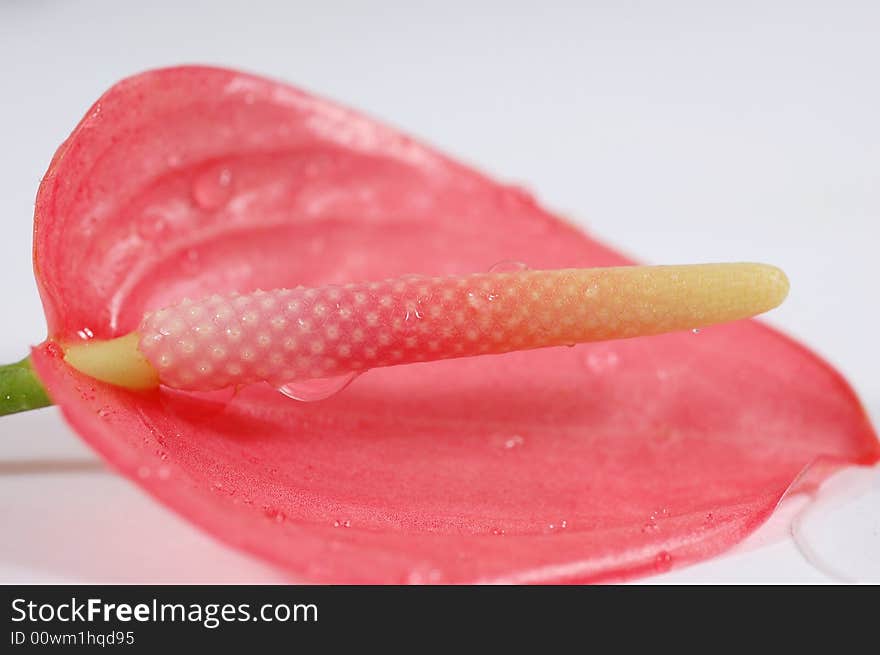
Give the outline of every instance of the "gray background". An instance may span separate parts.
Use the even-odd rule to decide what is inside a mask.
[[[735,260],[767,261],[785,268],[793,283],[789,300],[768,318],[827,357],[851,380],[875,419],[880,414],[877,333],[876,252],[880,234],[880,4],[873,2],[380,2],[65,2],[0,0],[0,255],[5,319],[0,324],[0,362],[17,359],[46,333],[31,268],[33,195],[53,153],[87,108],[113,81],[142,69],[178,63],[222,63],[276,77],[367,111],[501,178],[528,186],[544,204],[583,224],[598,237],[648,262],[665,263]],[[107,474],[52,410],[9,418],[0,423],[0,523],[19,526],[0,548],[0,581],[184,581],[273,580],[278,573],[216,544],[151,503],[127,483]],[[786,522],[764,530],[744,552],[661,577],[665,580],[820,581],[824,579],[784,537]],[[56,546],[62,534],[67,546],[63,555]],[[95,519],[96,502],[107,518]]]

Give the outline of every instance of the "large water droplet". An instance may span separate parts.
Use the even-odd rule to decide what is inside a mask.
[[[528,265],[520,261],[510,260],[503,260],[498,262],[489,268],[489,273],[518,272],[528,270]]]
[[[193,199],[198,207],[205,210],[215,210],[226,204],[232,194],[232,175],[230,170],[226,168],[210,170],[198,176],[193,184],[192,193]]]
[[[880,583],[880,482],[880,466],[871,468],[855,467],[846,469],[829,478],[819,489],[816,499],[803,510],[792,523],[792,534],[798,548],[807,560],[827,575],[837,580],[849,583]]]
[[[222,415],[237,393],[237,387],[227,387],[223,389],[212,391],[185,391],[162,386],[159,390],[159,401],[164,411],[186,420],[194,420],[203,421],[217,419]]]
[[[342,375],[325,378],[315,378],[291,382],[278,387],[278,391],[289,398],[305,402],[311,402],[323,400],[337,394],[348,386],[360,373],[356,371]]]

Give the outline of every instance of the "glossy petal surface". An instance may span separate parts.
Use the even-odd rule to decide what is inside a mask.
[[[700,332],[419,364],[370,371],[343,392],[317,404],[292,401],[265,385],[248,386],[232,397],[167,391],[131,393],[86,379],[63,364],[58,347],[48,342],[33,351],[34,365],[72,426],[112,464],[169,506],[224,541],[257,554],[309,579],[334,582],[571,582],[624,579],[711,556],[735,543],[762,522],[801,473],[817,460],[827,464],[876,462],[880,449],[864,412],[841,376],[802,347],[755,322],[741,322]],[[484,271],[500,260],[520,260],[535,269],[619,265],[628,261],[544,210],[519,190],[500,185],[368,119],[280,84],[225,69],[179,68],[146,73],[119,83],[96,103],[55,157],[36,200],[35,265],[52,339],[109,338],[132,331],[147,311],[211,293],[357,282],[413,274],[437,276]]]

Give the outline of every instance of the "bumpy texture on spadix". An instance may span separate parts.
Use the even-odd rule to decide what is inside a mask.
[[[283,289],[225,296],[215,295],[198,302],[190,301],[149,314],[139,327],[140,349],[158,372],[162,383],[178,389],[211,390],[261,381],[279,385],[298,380],[335,376],[377,367],[663,333],[749,317],[777,306],[787,294],[788,283],[783,273],[774,267],[756,264],[719,264],[688,266],[630,267],[578,270],[505,272],[445,277],[409,276],[370,283],[338,285],[309,289]]]
[[[333,582],[530,582],[615,580],[653,573],[708,557],[732,546],[762,522],[797,478],[797,490],[814,483],[834,465],[876,462],[880,449],[863,410],[842,377],[805,348],[752,320],[653,337],[378,368],[322,403],[294,403],[265,384],[246,385],[238,392],[131,391],[87,377],[66,363],[59,344],[113,339],[136,331],[145,314],[193,298],[262,288],[323,287],[406,275],[468,275],[501,260],[523,261],[535,270],[629,265],[630,261],[548,212],[521,190],[501,185],[368,118],[285,85],[226,69],[180,68],[147,73],[121,82],[99,100],[59,150],[40,187],[35,214],[35,269],[47,317],[49,340],[32,351],[33,366],[70,423],[110,463],[165,504],[223,541],[273,562],[297,578]]]

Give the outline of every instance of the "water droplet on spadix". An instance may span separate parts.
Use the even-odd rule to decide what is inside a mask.
[[[358,376],[360,372],[351,372],[343,375],[324,378],[315,378],[290,382],[278,387],[278,391],[287,397],[304,402],[312,402],[326,399],[338,393],[344,389]]]
[[[493,273],[497,273],[518,272],[528,270],[528,265],[520,261],[508,260],[502,260],[490,267],[488,272]]]

